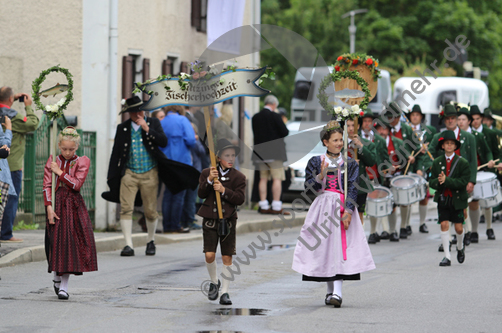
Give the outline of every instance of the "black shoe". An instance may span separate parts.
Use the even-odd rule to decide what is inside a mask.
[[[470,238],[471,243],[478,243],[479,241],[479,236],[477,232],[472,232]]]
[[[493,229],[489,228],[491,229],[487,229],[486,233],[488,238],[488,240],[494,240],[496,239],[494,233]]]
[[[56,284],[60,284],[61,282],[62,281],[57,281],[53,280],[54,285],[53,283],[54,290],[57,296],[59,293],[59,287],[56,287]]]
[[[228,293],[225,293],[221,295],[219,303],[222,305],[232,305],[232,301],[231,301]]]
[[[465,247],[463,247],[462,250],[457,250],[457,259],[458,263],[462,264],[464,262],[465,258]]]
[[[485,223],[485,216],[484,215],[480,217],[479,223]]]
[[[389,238],[391,242],[399,242],[399,238],[397,234],[397,232],[394,232],[390,234],[390,238]]]
[[[438,252],[444,252],[444,249],[443,244],[440,244],[439,249],[438,247]],[[451,252],[451,247],[452,243],[450,241],[449,245],[449,249]]]
[[[377,240],[376,239],[376,233],[372,233],[374,234],[370,234],[368,240],[368,244],[376,244]]]
[[[420,233],[427,233],[429,232],[427,227],[425,223],[423,223],[420,227],[419,229]]]
[[[130,246],[126,245],[121,252],[120,256],[135,256],[134,251]]]
[[[156,248],[153,240],[149,242],[148,242],[146,246],[146,249],[145,254],[148,255],[155,255],[156,253]]]
[[[325,301],[325,305],[331,305],[330,301],[332,294],[333,293],[328,293],[327,295],[326,293]]]
[[[390,234],[386,231],[384,231],[380,234],[379,238],[385,240],[389,239],[390,238]]]
[[[218,298],[219,294],[219,290],[221,285],[221,281],[219,279],[218,281],[218,285],[214,284],[215,283],[210,283],[210,286],[208,294],[208,299],[211,300],[215,300]]]
[[[400,231],[399,238],[402,239],[407,239],[408,233],[406,229],[407,228],[401,228]]]
[[[412,234],[412,230],[411,226],[407,226],[406,229],[408,235],[411,235]]]
[[[440,262],[439,266],[451,266],[451,261],[445,257],[444,257],[442,261]]]
[[[380,237],[376,231],[374,234],[374,235],[376,239],[376,242],[380,242]]]
[[[457,240],[456,235],[453,235],[452,238],[451,243],[453,244],[457,244]]]
[[[471,232],[467,232],[464,236],[464,242],[463,240],[464,246],[469,246],[471,242]]]
[[[334,305],[335,308],[340,308],[342,303],[342,298],[336,294],[333,294],[330,300],[330,304]]]
[[[60,290],[58,294],[58,299],[68,300],[67,299],[69,298],[69,294],[64,290]]]

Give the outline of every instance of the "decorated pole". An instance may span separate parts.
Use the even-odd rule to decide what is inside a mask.
[[[50,153],[54,163],[57,149],[57,137],[58,133],[57,124],[57,119],[63,116],[63,112],[67,107],[69,103],[73,100],[73,95],[72,91],[73,87],[73,83],[72,76],[68,69],[62,68],[58,65],[41,72],[40,76],[32,82],[32,87],[33,91],[32,96],[34,102],[38,109],[43,111],[43,112],[52,122],[52,128],[50,132]],[[59,72],[65,75],[67,80],[67,85],[57,83],[56,85],[50,88],[40,91],[42,83],[45,81],[47,75],[53,72]],[[56,104],[50,105],[44,105],[40,100],[41,96],[45,98],[50,96],[54,97],[59,94],[66,92],[67,92],[66,96],[60,99]],[[54,207],[55,202],[55,185],[56,181],[54,172],[52,174],[52,182],[51,199]]]

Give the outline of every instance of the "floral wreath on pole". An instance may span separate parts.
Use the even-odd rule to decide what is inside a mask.
[[[348,119],[353,119],[364,114],[363,110],[367,107],[371,93],[368,87],[368,83],[361,77],[357,71],[352,71],[347,70],[343,71],[336,71],[327,75],[322,81],[319,88],[319,94],[317,95],[319,102],[324,109],[338,121],[344,121]],[[335,107],[329,104],[327,95],[325,91],[329,85],[341,80],[341,79],[346,78],[355,80],[365,94],[364,100],[358,105],[353,105],[350,109],[339,107]]]
[[[73,91],[72,93],[73,85],[72,75],[68,69],[62,68],[58,65],[50,68],[46,70],[42,71],[39,77],[33,81],[32,86],[33,91],[32,98],[38,109],[43,111],[47,115],[49,119],[53,120],[62,116],[64,111],[67,107],[69,103],[73,100]],[[56,104],[50,105],[44,105],[40,100],[40,91],[42,83],[45,81],[47,75],[52,72],[59,72],[64,74],[68,82],[68,87],[66,96],[60,99]]]
[[[348,68],[352,66],[356,67],[360,65],[364,65],[368,67],[372,74],[374,82],[380,77],[380,69],[377,68],[379,64],[377,59],[364,53],[355,53],[353,54],[349,53],[345,53],[338,57],[334,65],[335,71],[344,71],[348,69]]]

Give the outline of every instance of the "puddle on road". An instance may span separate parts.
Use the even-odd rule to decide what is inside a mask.
[[[211,312],[213,313],[211,314],[220,315],[233,315],[252,316],[261,316],[266,315],[269,310],[265,309],[259,309],[233,308],[221,308]]]
[[[296,246],[296,244],[273,244],[268,246],[267,250],[275,250],[280,249],[291,248]]]

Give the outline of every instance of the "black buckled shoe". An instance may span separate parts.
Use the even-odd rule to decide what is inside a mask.
[[[455,245],[456,243],[457,245],[457,239],[456,235],[453,235],[452,238],[451,243]]]
[[[397,232],[394,232],[390,234],[390,238],[389,238],[391,242],[399,242],[399,238],[397,234]]]
[[[411,226],[407,226],[406,229],[408,236],[412,234],[412,230]]]
[[[333,293],[328,293],[327,295],[326,293],[325,301],[325,305],[331,305],[330,301],[332,294]]]
[[[58,294],[58,299],[67,300],[69,298],[69,294],[64,290],[60,290]]]
[[[126,245],[121,252],[120,256],[132,256],[136,255],[134,253],[134,248],[133,250],[130,246]]]
[[[464,242],[463,240],[464,246],[469,246],[471,242],[471,232],[467,232],[464,236]]]
[[[445,257],[444,257],[442,261],[440,262],[439,266],[451,266],[451,261]]]
[[[407,228],[401,228],[400,231],[399,238],[402,239],[407,239],[408,233],[406,229]]]
[[[471,243],[478,243],[479,241],[479,236],[477,232],[472,232],[470,238]]]
[[[465,246],[461,249],[463,250],[458,250],[457,248],[457,259],[458,263],[462,264],[464,262],[465,258]]]
[[[61,282],[62,281],[57,281],[53,280],[54,285],[53,283],[54,290],[57,296],[59,293],[59,287],[56,287],[56,284],[60,284]]]
[[[218,285],[211,283],[210,284],[208,295],[208,299],[213,301],[217,299],[219,295],[219,290],[221,285],[221,281],[219,279],[218,281]]]
[[[156,253],[156,247],[153,240],[149,242],[148,242],[146,246],[146,249],[145,254],[148,255],[155,255]]]
[[[390,239],[390,235],[387,231],[383,231],[380,235],[379,238],[385,240]]]
[[[480,217],[479,223],[485,223],[485,216],[484,215]]]
[[[334,305],[335,308],[340,308],[342,303],[342,297],[338,296],[337,294],[333,294],[330,300],[330,304]]]
[[[488,240],[494,240],[496,239],[494,233],[493,229],[489,228],[491,229],[487,229],[486,233],[488,238]]]
[[[376,241],[376,242],[380,242],[380,237],[377,232],[374,233]]]
[[[425,223],[423,223],[419,228],[419,232],[422,233],[429,233],[428,229]]]
[[[368,240],[368,244],[376,244],[377,241],[375,235],[377,233],[372,233],[374,234],[370,234]]]
[[[221,295],[219,303],[222,305],[232,305],[232,301],[231,301],[228,293],[225,293]]]

